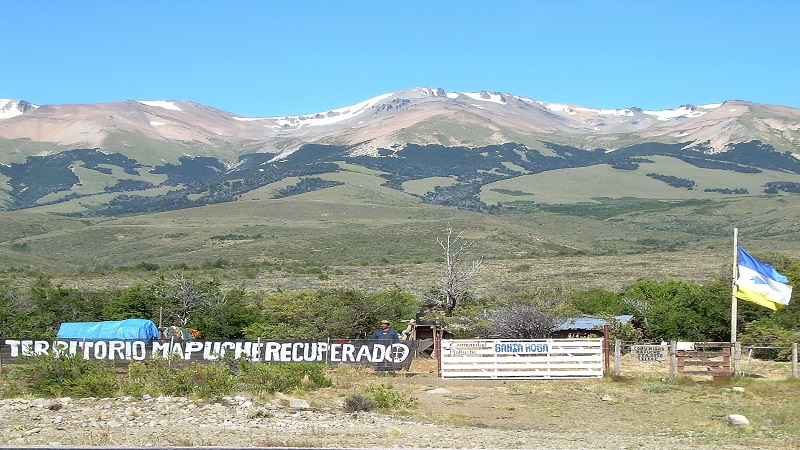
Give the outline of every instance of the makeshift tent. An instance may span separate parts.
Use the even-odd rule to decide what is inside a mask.
[[[89,322],[82,322],[62,323],[57,333],[57,338],[68,339],[107,340],[147,340],[158,339],[160,336],[158,328],[151,320],[139,319],[128,319],[119,321]]]
[[[199,330],[184,327],[172,326],[164,327],[161,331],[161,338],[164,339],[188,340],[192,340],[199,336]]]

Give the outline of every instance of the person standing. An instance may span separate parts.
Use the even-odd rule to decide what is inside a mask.
[[[391,341],[398,341],[400,338],[396,330],[391,329],[391,323],[387,320],[382,320],[379,325],[380,328],[375,331],[372,336],[372,339],[381,341],[386,340]],[[384,359],[377,364],[376,371],[383,372],[387,372],[393,375],[395,372],[393,359],[389,349],[392,346],[387,346],[386,354],[384,355]]]
[[[387,320],[382,320],[380,323],[380,328],[375,331],[372,336],[372,340],[400,340],[399,333],[391,328],[391,323]]]

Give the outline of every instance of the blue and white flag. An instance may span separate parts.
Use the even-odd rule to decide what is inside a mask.
[[[736,297],[743,300],[750,301],[774,310],[782,308],[789,304],[792,292],[792,287],[786,284],[789,280],[771,266],[762,262],[748,254],[742,247],[738,245],[738,276],[735,282],[736,288]]]

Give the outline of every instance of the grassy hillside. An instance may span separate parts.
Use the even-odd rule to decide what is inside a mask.
[[[487,293],[520,290],[555,282],[584,287],[619,287],[640,278],[674,278],[700,282],[728,275],[733,227],[739,227],[742,241],[750,251],[780,251],[797,258],[800,253],[800,202],[796,193],[764,194],[764,184],[777,181],[800,183],[800,174],[770,170],[749,173],[695,166],[670,155],[627,159],[628,171],[606,163],[534,172],[504,161],[492,171],[504,168],[521,176],[494,181],[478,188],[481,201],[490,206],[482,213],[423,203],[421,195],[462,182],[473,166],[465,166],[459,175],[397,178],[402,190],[389,188],[383,171],[341,161],[318,170],[271,178],[234,197],[236,201],[156,213],[110,217],[67,218],[61,214],[95,209],[122,193],[103,193],[18,211],[0,211],[0,272],[16,277],[43,272],[61,274],[70,282],[126,284],[142,280],[142,273],[118,270],[138,266],[204,270],[232,285],[246,285],[265,289],[339,286],[381,289],[394,284],[420,291],[438,281],[442,252],[435,240],[449,224],[475,242],[474,250],[490,264],[475,289]],[[100,164],[93,169],[74,163],[69,170],[83,181],[71,191],[82,194],[100,190],[110,181],[128,178],[124,164]],[[280,194],[309,178],[334,186],[279,198]],[[164,195],[177,186],[125,191],[124,195]],[[169,175],[141,171],[146,180],[156,185]],[[447,149],[435,159],[443,170],[448,167]],[[691,189],[671,185],[672,179],[694,182]],[[60,199],[64,192],[48,194],[43,200]],[[239,181],[232,175],[224,181],[232,188]],[[83,155],[101,160],[103,154]],[[189,201],[201,194],[187,193]],[[156,151],[151,159],[167,155]],[[451,193],[440,189],[442,199]],[[424,155],[429,149],[414,150]]]
[[[228,285],[270,290],[341,286],[382,290],[394,284],[419,292],[438,282],[442,252],[435,240],[449,223],[475,243],[475,253],[484,256],[489,268],[476,282],[475,291],[484,294],[520,291],[558,282],[581,289],[594,286],[619,288],[640,278],[675,279],[703,282],[729,275],[733,227],[739,227],[742,241],[752,252],[777,251],[796,257],[800,252],[800,204],[794,196],[753,196],[674,203],[638,198],[596,200],[600,206],[617,212],[610,217],[579,205],[565,205],[564,213],[540,210],[494,214],[478,213],[419,203],[415,197],[381,187],[373,174],[354,171],[335,174],[346,185],[275,200],[265,190],[235,202],[162,213],[114,218],[67,218],[50,214],[48,208],[0,213],[0,266],[8,277],[23,277],[40,272],[60,274],[68,284],[126,285],[159,276],[159,272],[146,273],[115,270],[145,264],[162,269],[184,267],[217,277]]]
[[[759,195],[764,193],[764,185],[771,181],[781,181],[800,182],[800,175],[766,170],[758,173],[736,173],[726,170],[700,168],[669,156],[651,156],[652,163],[641,164],[637,170],[619,170],[607,165],[595,165],[586,167],[563,169],[522,176],[495,182],[483,187],[480,199],[489,204],[525,201],[559,204],[597,201],[597,198],[641,197],[650,199],[673,200],[698,199],[728,199],[742,196],[738,194],[727,194],[716,191],[704,191],[708,189],[746,189],[749,195]],[[650,172],[696,181],[696,186],[692,189],[675,188],[664,182],[647,176]]]

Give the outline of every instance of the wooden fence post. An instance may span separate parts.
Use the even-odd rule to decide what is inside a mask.
[[[798,377],[798,344],[793,342],[792,347],[792,377],[795,379],[799,378]]]
[[[615,339],[615,353],[614,376],[619,378],[621,369],[621,353],[622,341],[619,339]]]
[[[742,349],[741,342],[737,341],[737,342],[733,343],[733,375],[737,377],[741,376],[743,372],[741,367]]]
[[[677,374],[677,341],[671,341],[669,347],[670,369],[670,378],[676,378]]]
[[[434,330],[434,353],[437,363],[437,374],[439,379],[443,378],[442,367],[442,337],[443,333],[436,330]]]
[[[607,323],[604,327],[604,337],[603,341],[604,359],[604,374],[608,374],[610,371],[610,329]]]

